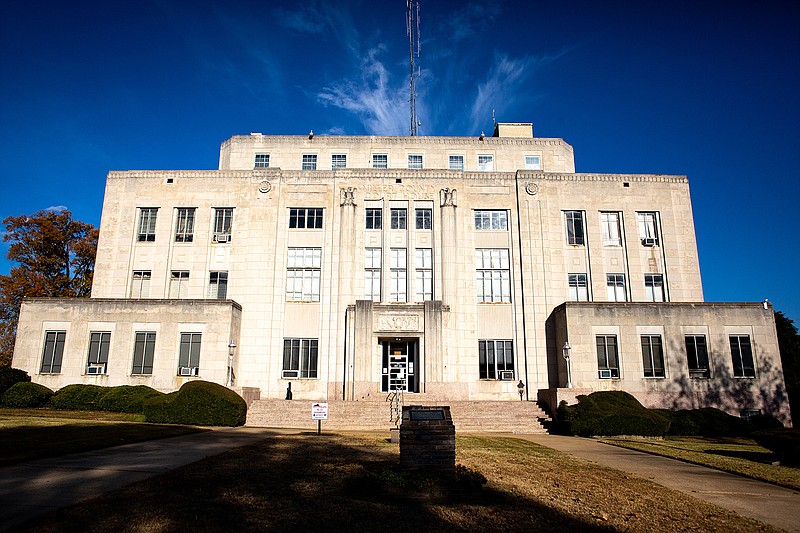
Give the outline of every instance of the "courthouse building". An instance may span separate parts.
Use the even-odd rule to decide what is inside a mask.
[[[304,136],[249,134],[222,142],[218,171],[113,171],[108,174],[91,299],[27,299],[22,307],[13,365],[29,372],[34,381],[55,389],[71,383],[144,384],[168,392],[197,379],[260,390],[261,398],[283,398],[290,383],[295,400],[382,401],[391,390],[406,390],[406,402],[539,399],[553,409],[559,400],[599,390],[627,390],[647,405],[675,408],[714,406],[744,417],[761,411],[789,421],[773,313],[768,303],[704,303],[688,182],[685,176],[576,173],[572,147],[561,139],[533,137],[531,124],[498,124],[492,136],[458,137]]]

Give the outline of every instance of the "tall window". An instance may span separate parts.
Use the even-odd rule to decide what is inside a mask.
[[[477,301],[482,303],[495,302],[511,302],[509,253],[507,249],[476,249],[475,253],[476,261],[476,275]]]
[[[513,344],[511,340],[479,340],[479,379],[488,379],[514,380]]]
[[[270,154],[255,154],[254,168],[268,168],[270,165]]]
[[[132,276],[132,280],[130,298],[137,299],[147,298],[149,296],[149,292],[151,277],[151,271],[133,271]]]
[[[619,365],[619,360],[617,338],[615,335],[596,335],[596,343],[598,367],[598,375],[600,379],[620,378]]]
[[[178,370],[178,376],[197,376],[199,373],[199,364],[202,333],[181,333],[180,340]]]
[[[734,377],[755,378],[755,369],[751,343],[749,335],[730,335],[729,339],[731,351],[733,367],[733,373]]]
[[[189,271],[172,271],[171,273],[169,291],[169,298],[171,299],[188,298],[189,281]]]
[[[215,208],[214,223],[214,242],[230,242],[232,235],[232,220],[233,208]]]
[[[111,332],[91,332],[88,352],[87,365],[87,370],[89,373],[102,374],[106,374],[108,360]]]
[[[390,227],[392,229],[407,229],[407,209],[403,208],[391,208],[390,211],[390,218],[391,216]]]
[[[192,242],[193,238],[195,215],[196,208],[178,208],[177,210],[175,234],[175,242]]]
[[[584,245],[585,243],[584,220],[582,211],[564,211],[567,233],[567,244],[572,245]]]
[[[464,155],[450,155],[448,159],[449,166],[447,167],[451,170],[459,170],[464,171]]]
[[[138,242],[150,242],[155,241],[156,222],[157,216],[158,208],[139,208]]]
[[[289,229],[319,229],[323,227],[323,208],[290,208],[289,221]]]
[[[493,155],[478,155],[478,171],[494,171],[493,164]]]
[[[639,234],[642,244],[646,246],[650,246],[659,245],[658,232],[658,218],[656,212],[639,212],[637,215]]]
[[[423,169],[423,154],[408,154],[408,169]]]
[[[535,156],[529,155],[531,156],[525,156],[525,169],[532,170],[541,170],[541,159],[539,155]]]
[[[600,212],[600,220],[603,242],[603,246],[621,246],[620,216],[619,212]]]
[[[432,249],[415,249],[415,266],[416,270],[415,287],[415,298],[417,302],[433,300],[433,270]]]
[[[302,154],[302,170],[317,170],[317,154]]]
[[[421,230],[430,230],[432,226],[432,210],[427,208],[416,208],[415,213],[416,229]]]
[[[228,271],[211,271],[209,277],[208,298],[215,299],[225,299],[227,295],[228,275]]]
[[[372,168],[380,169],[384,169],[388,168],[388,154],[372,154]]]
[[[392,248],[390,251],[390,289],[389,300],[393,302],[407,302],[407,257],[405,248]]]
[[[132,375],[148,375],[152,374],[153,368],[154,353],[156,337],[156,332],[135,332],[135,339]]]
[[[665,373],[664,359],[661,336],[659,335],[641,335],[641,344],[644,373],[644,378],[665,378]]]
[[[607,281],[608,301],[615,302],[622,302],[627,301],[627,294],[625,282],[625,274],[607,274]]]
[[[318,340],[314,339],[285,338],[284,343],[283,370],[282,375],[283,378],[317,378]]]
[[[381,300],[381,264],[382,252],[381,248],[367,248],[365,251],[365,298],[378,302]]]
[[[703,335],[685,335],[685,342],[689,374],[690,378],[710,378],[710,373],[706,337]]]
[[[64,331],[46,331],[40,373],[48,373],[57,374],[61,372],[66,332]]]
[[[645,274],[644,277],[646,297],[646,301],[651,302],[663,302],[664,300],[663,276],[660,274]]]
[[[316,302],[320,301],[321,257],[321,248],[288,248],[286,301],[307,301]]]
[[[474,210],[474,222],[476,230],[508,230],[508,224],[507,211],[503,210]]]
[[[572,274],[568,274],[569,294],[570,301],[585,302],[589,301],[588,292],[587,274],[583,273],[576,273]]]
[[[331,166],[332,170],[343,168],[347,167],[347,154],[332,154],[331,159]]]
[[[366,208],[366,229],[382,229],[382,209],[378,208]]]

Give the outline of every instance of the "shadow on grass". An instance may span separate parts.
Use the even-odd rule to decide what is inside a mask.
[[[712,449],[705,449],[704,453],[736,458],[743,459],[749,461],[765,464],[771,464],[779,459],[772,452],[743,451]]]

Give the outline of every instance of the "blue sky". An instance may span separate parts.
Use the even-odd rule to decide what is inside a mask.
[[[564,137],[575,149],[578,172],[687,174],[690,181],[706,301],[770,301],[800,323],[798,204],[800,185],[800,3],[794,1],[468,2],[421,0],[421,48],[418,110],[421,135],[474,135],[492,130],[492,108],[500,122],[533,122],[537,137]],[[79,219],[99,225],[105,176],[110,169],[212,169],[217,167],[219,143],[232,135],[250,133],[408,134],[408,47],[405,24],[405,1],[214,2],[198,1],[83,2],[42,0],[35,2],[5,2],[0,9],[0,136],[0,217],[66,205]],[[0,260],[0,273],[8,272],[9,262]]]

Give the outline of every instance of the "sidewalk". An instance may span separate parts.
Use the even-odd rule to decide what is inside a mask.
[[[0,500],[3,510],[0,520],[0,531],[49,511],[67,506],[117,488],[158,475],[181,466],[239,447],[251,444],[275,435],[298,432],[293,430],[241,427],[237,428],[222,428],[206,432],[165,439],[154,440],[41,460],[0,468]]]
[[[606,466],[631,473],[669,488],[683,492],[702,500],[712,503],[787,531],[800,532],[800,492],[747,478],[672,459],[605,444],[586,438],[551,435],[507,435],[511,437],[519,438]]]

